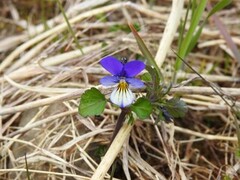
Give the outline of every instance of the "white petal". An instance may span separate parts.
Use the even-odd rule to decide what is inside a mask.
[[[110,100],[115,104],[121,107],[121,108],[125,107],[129,105],[134,101],[135,97],[135,96],[131,91],[129,88],[123,89],[122,89],[118,87],[119,88],[114,89],[112,93],[111,92]]]

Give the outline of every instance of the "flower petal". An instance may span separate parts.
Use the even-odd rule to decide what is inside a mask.
[[[127,63],[124,65],[125,77],[133,77],[140,73],[145,67],[145,65],[142,61],[136,60],[132,61],[131,61]]]
[[[112,56],[108,56],[104,58],[100,61],[100,63],[102,66],[104,68],[109,72],[114,75],[118,75],[122,72],[123,68],[123,65],[119,60]]]
[[[120,82],[117,88],[114,89],[110,96],[110,99],[112,102],[113,103],[121,107],[121,108],[131,105],[135,98],[135,96],[128,87],[128,84],[124,81],[125,82]],[[121,84],[122,83],[124,84]]]
[[[119,82],[119,78],[115,76],[106,76],[100,79],[100,83],[104,86],[112,86],[118,83]]]
[[[145,85],[144,84],[141,80],[134,78],[126,78],[127,83],[131,86],[135,88],[141,88]]]

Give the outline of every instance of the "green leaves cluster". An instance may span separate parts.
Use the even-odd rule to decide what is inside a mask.
[[[153,57],[150,52],[146,46],[144,42],[135,29],[130,23],[129,26],[133,33],[138,44],[139,48],[144,56],[147,60],[146,70],[148,71],[148,72],[142,75],[141,80],[145,81],[146,87],[146,98],[149,102],[152,108],[152,113],[157,121],[161,119],[169,120],[175,117],[176,118],[183,117],[187,111],[187,107],[185,103],[178,98],[173,98],[167,101],[165,95],[169,92],[171,88],[171,84],[167,86],[165,84],[163,76]]]
[[[149,69],[149,73],[144,74],[142,78],[143,79],[144,79],[147,85],[146,88],[146,96],[151,102],[152,107],[153,109],[152,113],[157,122],[160,120],[165,120],[169,122],[173,120],[173,118],[183,118],[187,111],[187,107],[184,101],[180,100],[180,98],[176,97],[170,99],[166,99],[165,95],[170,91],[171,87],[171,84],[167,87],[162,86],[160,85],[160,81],[157,77],[156,71],[155,73],[154,70]]]

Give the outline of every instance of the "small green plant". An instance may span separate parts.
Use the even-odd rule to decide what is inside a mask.
[[[100,79],[100,83],[105,86],[111,86],[114,88],[110,96],[110,102],[122,109],[118,119],[115,130],[114,135],[115,136],[125,119],[129,119],[129,123],[134,123],[135,117],[142,120],[146,119],[152,114],[157,123],[159,120],[165,120],[169,122],[176,118],[183,117],[187,110],[186,104],[178,97],[174,97],[171,99],[167,99],[166,96],[172,86],[167,87],[165,86],[163,77],[152,56],[139,35],[133,25],[130,24],[129,26],[135,37],[143,55],[147,60],[146,65],[143,61],[137,60],[129,61],[125,58],[119,60],[111,56],[104,57],[100,62],[103,68],[107,70],[112,75],[108,75]],[[97,115],[102,113],[108,100],[100,91],[95,88],[91,88],[84,93],[81,98],[79,108],[79,112],[83,117]],[[137,99],[135,93],[132,92],[131,88],[137,89],[142,88],[145,93],[140,93]],[[145,69],[149,72],[143,74],[141,80],[134,77]]]

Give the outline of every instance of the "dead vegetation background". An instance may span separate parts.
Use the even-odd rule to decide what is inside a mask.
[[[81,48],[81,52],[77,47],[56,2],[52,1],[18,0],[0,1],[0,93],[0,179],[26,179],[26,173],[25,154],[31,179],[89,179],[95,170],[108,147],[119,110],[108,104],[105,111],[100,117],[83,118],[78,115],[77,109],[81,95],[87,88],[99,85],[99,79],[107,73],[98,65],[99,60],[106,55],[124,56],[134,59],[139,57],[140,52],[133,36],[127,26],[127,20],[131,20],[140,29],[139,33],[151,50],[152,54],[156,54],[171,9],[172,1],[168,0],[154,1],[139,1],[79,0],[61,1]],[[189,111],[184,119],[175,119],[174,124],[154,124],[152,119],[137,121],[128,140],[124,146],[115,163],[114,179],[238,179],[238,172],[240,164],[236,155],[237,143],[236,132],[231,111],[219,97],[208,87],[198,79],[196,75],[186,68],[178,74],[178,82],[188,82],[171,90],[170,96],[174,93],[179,94],[188,105]],[[186,59],[195,69],[207,79],[217,84],[226,94],[231,95],[238,105],[240,96],[239,84],[240,80],[239,61],[234,55],[211,18],[204,28],[197,46]],[[240,44],[239,18],[240,2],[235,0],[231,5],[217,14],[236,45]],[[166,79],[172,79],[175,56],[169,48],[167,57],[163,63],[162,68]],[[176,33],[171,47],[176,50],[177,46],[178,33]],[[110,179],[110,170],[105,179]]]

